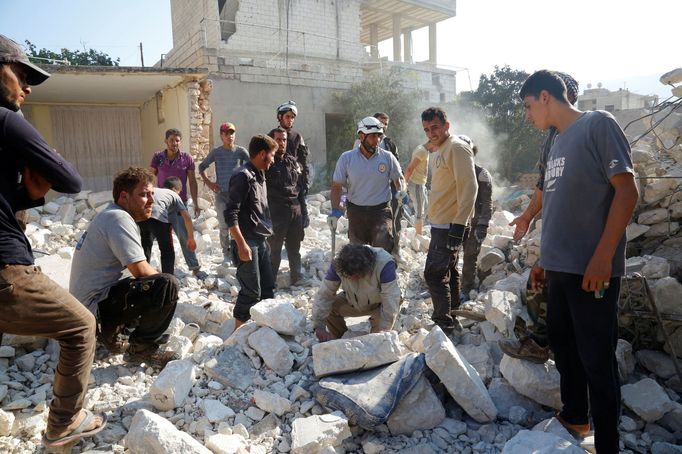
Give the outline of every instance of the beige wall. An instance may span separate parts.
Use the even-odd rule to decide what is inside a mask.
[[[40,133],[50,146],[55,147],[55,143],[53,134],[52,121],[50,109],[50,106],[46,105],[29,105],[30,112],[27,118]]]
[[[148,165],[154,152],[165,148],[164,140],[166,130],[172,128],[178,129],[182,132],[183,142],[181,146],[181,151],[189,151],[190,125],[190,114],[189,97],[185,85],[180,85],[163,91],[162,107],[165,120],[159,124],[157,112],[157,98],[153,97],[141,106],[142,150],[142,164]]]

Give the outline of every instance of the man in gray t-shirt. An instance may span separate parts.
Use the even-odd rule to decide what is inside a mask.
[[[535,73],[526,80],[520,92],[526,112],[526,118],[540,129],[557,128],[558,134],[548,154],[542,191],[542,216],[543,222],[540,265],[536,265],[531,272],[535,287],[548,283],[547,329],[549,341],[561,379],[560,383],[562,407],[556,418],[574,435],[584,437],[590,430],[589,413],[594,424],[596,451],[602,453],[619,453],[620,386],[615,351],[618,334],[617,314],[620,279],[624,272],[625,252],[625,229],[630,220],[638,199],[629,145],[615,119],[608,112],[581,112],[569,104],[566,93],[566,85],[556,73],[543,70]]]
[[[160,351],[159,346],[164,340],[164,334],[174,314],[178,295],[178,281],[170,274],[159,274],[146,260],[140,240],[140,235],[136,222],[148,219],[152,213],[154,176],[148,168],[130,168],[116,176],[113,189],[114,201],[92,221],[78,242],[73,257],[69,291],[96,316],[99,328],[98,339],[113,353],[126,353],[127,359],[143,361],[151,365],[162,367],[169,361],[178,358],[177,353]],[[127,341],[121,338],[124,329],[133,330]]]

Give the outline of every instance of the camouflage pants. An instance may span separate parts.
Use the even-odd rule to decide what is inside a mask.
[[[535,340],[537,344],[544,347],[548,345],[546,317],[547,317],[547,309],[548,291],[547,286],[539,290],[533,290],[531,287],[531,277],[528,278],[525,294],[525,302],[529,316],[534,323],[531,329],[528,330],[528,334]]]

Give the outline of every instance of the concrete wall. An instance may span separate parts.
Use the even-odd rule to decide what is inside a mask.
[[[190,114],[189,97],[186,88],[184,84],[163,91],[162,104],[163,113],[165,120],[159,124],[157,112],[157,97],[153,97],[141,105],[140,112],[142,135],[142,164],[148,165],[154,152],[165,148],[164,140],[166,130],[172,128],[180,129],[183,136],[182,151],[189,151],[190,145]]]

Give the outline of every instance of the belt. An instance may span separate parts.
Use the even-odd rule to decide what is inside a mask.
[[[369,211],[369,210],[382,209],[389,207],[389,203],[388,201],[377,205],[371,206],[365,206],[357,205],[349,201],[347,203],[349,207],[351,207],[357,209]]]

